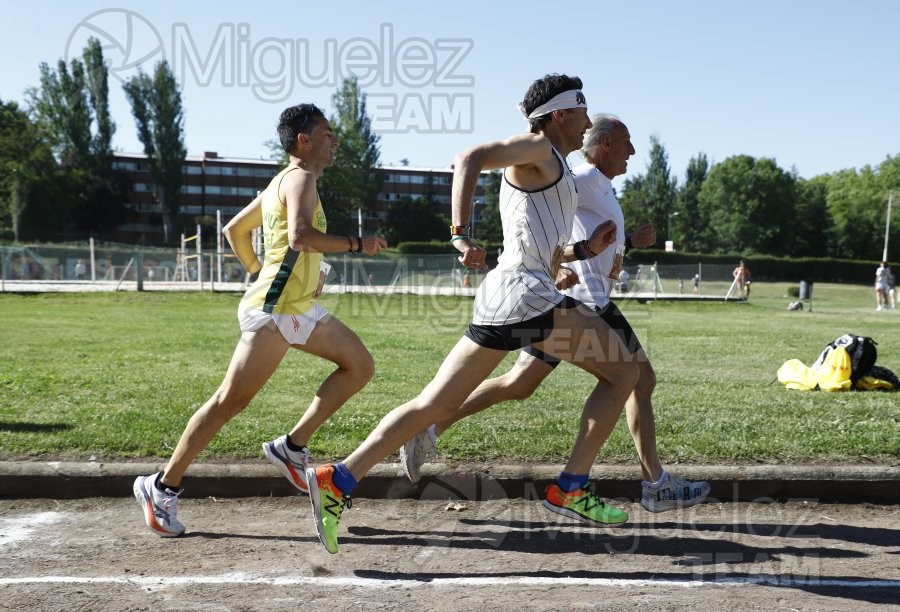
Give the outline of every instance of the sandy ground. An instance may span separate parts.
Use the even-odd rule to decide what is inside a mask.
[[[0,500],[0,610],[102,610],[205,611],[357,609],[480,610],[652,609],[657,610],[900,610],[900,507],[856,505],[713,503],[661,514],[649,514],[636,505],[627,506],[633,520],[619,528],[597,529],[584,527],[545,511],[537,501],[507,500],[476,502],[359,499],[343,516],[340,553],[331,556],[316,540],[306,497],[194,499],[182,501],[179,516],[189,530],[181,539],[160,539],[148,531],[134,499],[34,500]]]

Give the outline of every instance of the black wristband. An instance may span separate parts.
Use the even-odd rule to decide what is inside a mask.
[[[573,244],[574,253],[577,260],[584,260],[589,258],[585,248],[586,241],[580,241]]]

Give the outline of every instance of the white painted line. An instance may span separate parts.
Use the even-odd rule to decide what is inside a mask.
[[[580,586],[613,587],[673,587],[692,588],[721,585],[763,585],[787,587],[876,588],[900,589],[900,580],[792,579],[774,575],[764,575],[742,578],[721,577],[709,580],[677,579],[628,579],[514,576],[510,577],[476,577],[432,578],[420,580],[401,579],[393,580],[346,577],[302,577],[256,576],[244,574],[227,574],[218,576],[99,576],[95,577],[61,576],[42,576],[11,578],[0,578],[0,585],[35,584],[127,584],[153,589],[191,585],[261,585],[284,586],[313,586],[335,588],[346,588],[351,587],[369,589],[408,588],[455,586],[486,587],[507,586]]]

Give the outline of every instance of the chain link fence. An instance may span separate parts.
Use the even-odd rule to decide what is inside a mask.
[[[28,244],[0,246],[1,270],[0,291],[152,290],[222,290],[241,291],[246,285],[246,272],[232,253],[204,250],[191,242],[189,236],[180,248],[165,248],[94,241],[63,244]],[[329,254],[324,257],[331,269],[326,280],[325,291],[473,295],[487,273],[464,268],[453,254],[413,255],[382,253],[374,257],[349,254]],[[615,285],[614,297],[654,297],[658,299],[681,297],[724,298],[734,292],[732,267],[724,265],[661,265],[649,264],[629,265],[626,258],[624,273]]]

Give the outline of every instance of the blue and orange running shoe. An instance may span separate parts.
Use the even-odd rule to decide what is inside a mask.
[[[593,526],[602,526],[622,524],[628,520],[628,513],[608,505],[598,497],[588,485],[568,493],[565,492],[554,482],[546,488],[546,497],[543,504],[548,510]]]
[[[316,530],[320,540],[327,550],[334,555],[338,551],[337,529],[344,508],[350,508],[352,504],[350,496],[344,495],[333,482],[334,466],[330,464],[326,464],[317,468],[307,468],[306,473],[307,484],[315,522]]]

